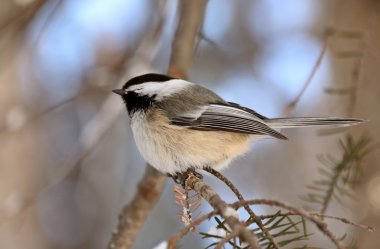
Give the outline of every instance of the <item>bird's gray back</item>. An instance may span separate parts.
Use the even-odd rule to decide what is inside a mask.
[[[154,105],[163,110],[167,115],[169,119],[175,117],[182,115],[180,114],[191,112],[195,110],[199,107],[205,106],[211,103],[216,103],[225,104],[226,102],[220,97],[216,94],[210,90],[206,88],[199,85],[194,84],[186,88],[181,91],[174,94],[164,99],[163,101],[157,102]]]

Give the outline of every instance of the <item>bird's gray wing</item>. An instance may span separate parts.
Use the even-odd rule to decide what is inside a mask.
[[[263,120],[268,120],[270,119],[265,116],[260,114],[253,110],[246,107],[244,107],[236,103],[232,102],[227,102],[228,105],[232,106],[247,112],[250,113],[255,116]]]
[[[277,131],[268,126],[262,118],[266,118],[247,108],[244,108],[236,104],[225,103],[217,104],[210,104],[200,107],[197,111],[189,113],[185,113],[176,117],[170,118],[171,123],[175,125],[187,127],[191,129],[210,131],[222,131],[261,135],[269,135],[281,139],[286,139],[286,137]]]

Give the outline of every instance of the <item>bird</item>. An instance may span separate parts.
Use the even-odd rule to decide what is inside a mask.
[[[365,120],[353,118],[322,117],[269,118],[249,108],[225,100],[212,91],[198,84],[192,82],[162,74],[149,73],[134,77],[127,81],[122,88],[113,90],[116,94],[120,95],[125,104],[130,120],[130,124],[135,142],[140,153],[147,162],[162,173],[172,176],[192,170],[201,170],[207,167],[220,171],[228,166],[232,160],[248,151],[251,142],[266,137],[271,137],[282,140],[288,139],[279,131],[283,129],[316,126],[329,126],[338,127],[355,125],[364,122]]]

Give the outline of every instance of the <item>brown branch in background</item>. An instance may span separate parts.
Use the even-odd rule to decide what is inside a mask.
[[[109,249],[129,248],[133,245],[134,241],[146,218],[152,208],[154,207],[160,196],[166,179],[161,173],[149,166],[148,165],[142,180],[138,185],[137,192],[129,204],[125,206],[120,214],[118,228],[112,235],[112,239],[108,246]]]
[[[238,233],[241,240],[245,242],[249,245],[251,249],[256,249],[261,248],[256,239],[254,233],[251,233],[245,225],[238,219],[236,210],[235,210],[224,201],[220,197],[212,188],[203,181],[194,175],[195,174],[190,173],[187,181],[187,185],[196,192],[202,196],[204,200],[208,202],[219,215],[222,216],[226,223],[228,224],[232,231]]]
[[[81,172],[81,166],[83,162],[92,152],[100,142],[107,132],[116,121],[119,116],[126,109],[115,96],[112,92],[108,90],[108,95],[104,100],[98,112],[86,124],[83,129],[79,139],[80,147],[60,169],[60,171],[55,172],[56,177],[55,181],[59,181],[66,177],[77,178]],[[117,83],[117,87],[121,87],[125,84],[126,80],[143,72],[150,72],[151,70],[149,63],[154,59],[158,50],[157,48],[162,35],[163,23],[160,19],[156,29],[146,35],[134,54],[133,58],[129,59],[135,64],[129,66],[128,61],[124,63]]]
[[[274,240],[272,236],[263,224],[260,218],[253,211],[249,206],[250,205],[243,205],[244,208],[257,225],[263,232],[265,236],[270,242],[272,244],[273,248],[280,248]],[[233,183],[222,174],[218,171],[210,167],[206,167],[208,168],[204,168],[204,170],[210,173],[222,181],[231,189],[238,199],[240,201],[246,201],[240,192]]]
[[[88,93],[95,86],[90,85],[84,87],[74,95],[60,102],[53,105],[38,113],[33,114],[25,121],[23,125],[14,129],[10,129],[4,124],[0,124],[0,136],[9,131],[15,132],[31,126],[51,112],[67,104]],[[133,61],[149,61],[156,55],[156,44],[160,37],[164,22],[164,16],[161,16],[158,22],[157,26],[152,35],[147,36],[136,51],[136,55]],[[57,14],[64,3],[64,0],[58,0],[51,11],[48,15],[39,32],[33,46],[36,46],[40,41],[44,34],[47,30],[50,23],[55,16]],[[123,61],[127,60],[124,55],[121,62],[120,62],[122,74],[119,81],[118,86],[122,86],[125,82],[125,80],[134,74],[133,70],[125,70],[130,67],[124,64]],[[114,94],[110,93],[109,89],[104,89],[96,86],[97,89],[109,93],[109,98],[114,99]],[[9,20],[2,24],[0,22],[0,30],[9,26],[12,22]],[[84,158],[87,156],[85,155],[79,157],[77,156],[74,164],[80,164],[80,158]],[[100,112],[93,118],[98,120],[106,118],[100,114],[100,118],[96,118]],[[164,6],[159,6],[159,10],[163,9]],[[96,121],[89,121],[93,123],[100,123]],[[102,133],[100,130],[93,133]],[[77,154],[84,154],[82,151]],[[82,130],[88,130],[86,127]],[[120,112],[123,111],[121,107]],[[107,99],[103,102],[106,103]],[[96,134],[92,135],[96,137]],[[92,148],[88,150],[91,151]]]
[[[36,16],[43,7],[47,1],[40,0],[31,1],[27,6],[22,7],[12,4],[12,7],[5,11],[1,13],[6,15],[2,22],[0,22],[0,42],[2,45],[0,48],[1,57],[0,64],[0,71],[3,71],[11,65],[10,61],[13,61],[15,51],[19,51],[18,47],[23,41],[22,39],[26,32],[28,25],[34,20]]]
[[[317,71],[321,64],[323,58],[328,48],[328,37],[326,37],[323,43],[323,46],[321,51],[314,66],[313,67],[310,74],[304,84],[301,90],[294,100],[288,105],[285,112],[287,116],[292,112],[304,94],[311,83]],[[326,36],[330,35],[327,32]]]
[[[360,78],[360,71],[362,66],[363,54],[362,54],[355,60],[354,67],[352,73],[352,81],[349,93],[349,104],[347,108],[348,115],[351,117],[353,116],[357,100],[357,92],[359,84]],[[361,49],[364,50],[364,48]]]
[[[25,120],[25,121],[21,126],[17,127],[11,129],[11,128],[4,124],[0,127],[0,138],[4,133],[9,132],[18,132],[22,130],[23,129],[28,128],[33,125],[42,118],[46,116],[48,114],[71,102],[76,100],[78,98],[86,93],[87,93],[88,89],[87,88],[81,90],[74,95],[58,103],[54,104],[53,105],[38,113],[33,114]]]
[[[31,46],[33,47],[37,46],[40,43],[41,39],[48,28],[49,25],[52,21],[57,13],[59,12],[65,1],[63,0],[58,0],[51,11],[47,16],[45,22],[43,23],[39,33],[38,33],[33,45]]]
[[[180,9],[179,22],[172,46],[172,52],[169,67],[168,74],[175,77],[186,78],[188,68],[191,64],[194,51],[195,41],[199,30],[203,21],[207,0],[193,0],[191,1],[180,1]],[[148,166],[146,169],[144,177],[140,180],[139,186],[145,186],[149,182],[156,182],[155,186],[158,191],[149,191],[149,188],[145,188],[151,198],[144,199],[147,203],[143,206],[137,202],[138,200],[142,200],[140,196],[142,193],[138,191],[130,204],[121,211],[117,233],[113,234],[108,246],[111,249],[127,249],[131,247],[135,239],[138,232],[141,228],[143,223],[161,194],[162,187],[165,183],[166,177],[154,169]],[[127,217],[135,217],[135,219],[127,225]]]
[[[62,170],[56,170],[54,173],[54,180],[58,182],[68,177],[73,178],[77,178],[81,171],[81,166],[83,162],[92,152],[104,137],[108,131],[112,126],[124,109],[124,108],[113,95],[109,94],[104,101],[98,113],[91,118],[86,124],[82,130],[79,139],[79,147],[64,165],[60,169]]]
[[[169,75],[180,78],[185,79],[187,78],[187,69],[191,66],[193,54],[194,54],[195,43],[198,33],[203,22],[207,1],[208,0],[194,0],[190,1],[180,1],[180,7],[179,12],[180,18],[177,29],[175,34],[175,38],[172,45],[172,52],[170,60],[170,64],[168,72]]]
[[[243,201],[239,201],[232,204],[230,205],[235,208],[236,208],[240,207],[244,205],[264,205],[280,207],[288,210],[292,213],[297,214],[301,216],[315,224],[320,231],[324,234],[335,244],[338,249],[345,249],[347,248],[343,245],[342,245],[338,238],[328,229],[327,225],[321,218],[306,211],[300,208],[297,208],[276,200],[262,199],[252,199],[254,200]]]
[[[16,6],[6,12],[9,18],[3,18],[4,22],[0,23],[0,35],[4,35],[4,33],[10,31],[10,30],[18,32],[19,31],[25,29],[25,28],[35,17],[35,16],[47,1],[39,0],[37,1],[33,1],[26,7],[22,7]]]
[[[357,100],[357,92],[359,87],[360,79],[360,74],[362,67],[363,62],[363,58],[366,48],[364,37],[355,33],[358,33],[353,31],[354,32],[336,30],[332,30],[331,33],[334,34],[339,35],[346,39],[359,39],[360,45],[358,50],[337,52],[336,55],[337,58],[354,59],[353,68],[351,74],[350,87],[338,88],[339,89],[329,88],[325,89],[325,93],[332,94],[343,96],[348,96],[349,98],[348,104],[346,108],[347,115],[351,117],[353,116]]]

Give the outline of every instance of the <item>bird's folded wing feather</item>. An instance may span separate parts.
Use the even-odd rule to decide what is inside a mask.
[[[170,118],[171,123],[175,125],[189,127],[187,128],[208,131],[223,131],[251,134],[262,135],[269,135],[281,139],[286,139],[286,137],[277,131],[269,127],[262,118],[266,118],[261,115],[254,115],[257,113],[247,108],[242,108],[238,105],[231,103],[225,104],[210,104],[202,107],[196,112],[190,113],[186,113],[177,117]]]

